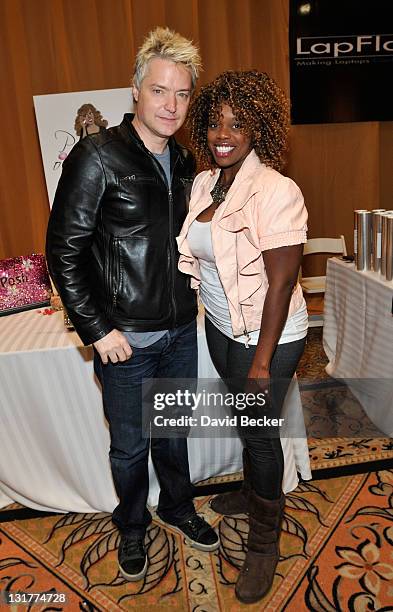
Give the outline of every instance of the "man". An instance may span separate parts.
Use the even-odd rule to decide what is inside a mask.
[[[173,135],[184,122],[200,65],[199,51],[189,41],[166,28],[156,28],[146,39],[137,54],[132,90],[136,108],[135,115],[127,114],[119,126],[85,138],[74,147],[64,164],[49,222],[47,238],[47,259],[51,275],[70,318],[84,343],[95,347],[95,370],[102,386],[105,415],[109,423],[111,439],[110,457],[112,473],[119,501],[112,518],[121,535],[118,557],[120,571],[127,580],[134,581],[142,578],[148,569],[143,537],[152,517],[147,509],[149,440],[143,438],[141,430],[141,386],[143,378],[192,378],[197,376],[196,317],[197,310],[194,293],[190,288],[186,276],[177,270],[178,255],[175,242],[186,214],[186,194],[193,178],[195,163],[190,153],[175,142]],[[187,453],[187,440],[183,438],[151,439],[151,454],[161,489],[157,511],[160,517],[184,535],[193,546],[206,551],[215,550],[219,544],[216,532],[194,511]]]

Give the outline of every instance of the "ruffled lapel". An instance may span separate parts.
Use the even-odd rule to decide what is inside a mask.
[[[210,193],[214,186],[218,180],[220,173],[218,169],[214,171],[209,171],[206,178],[198,189],[195,195],[196,202],[195,206],[190,209],[188,217],[188,227],[192,224],[202,211],[209,207],[212,203],[212,199]]]
[[[234,214],[242,209],[251,197],[260,190],[260,181],[255,181],[255,176],[265,165],[261,163],[254,150],[252,150],[247,157],[237,174],[234,181],[227,194],[225,201],[221,204],[213,218],[213,223],[230,232],[235,232],[245,229],[244,220],[241,215]],[[212,201],[210,193],[219,177],[219,168],[214,171],[208,172],[196,189],[192,197],[196,204],[191,208],[184,224],[180,235],[177,239],[180,252],[188,256],[192,256],[185,238],[191,225],[203,210],[209,207]]]
[[[242,227],[243,220],[238,216],[233,217],[235,213],[242,209],[251,197],[260,190],[259,181],[255,180],[255,175],[263,166],[253,149],[249,154],[238,172],[223,204],[219,209],[217,215],[217,221],[220,226],[230,231],[239,231]]]

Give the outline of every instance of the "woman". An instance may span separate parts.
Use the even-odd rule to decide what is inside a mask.
[[[101,112],[97,110],[95,106],[90,103],[84,104],[78,109],[74,127],[76,133],[80,138],[80,140],[88,135],[100,132],[102,130],[107,127],[108,123],[102,116]]]
[[[252,379],[262,390],[270,386],[275,413],[281,410],[287,388],[303,352],[308,325],[306,306],[297,279],[306,237],[307,214],[301,192],[294,182],[278,172],[283,162],[289,127],[289,105],[283,92],[268,75],[256,71],[238,72],[229,71],[220,75],[211,84],[204,86],[190,107],[191,142],[200,163],[211,167],[196,177],[192,189],[189,212],[178,240],[180,254],[179,269],[192,276],[192,286],[198,288],[206,313],[206,336],[213,363],[223,379]],[[244,482],[242,490],[217,496],[212,502],[211,507],[221,514],[249,513],[250,528],[247,555],[236,584],[236,595],[243,603],[252,603],[262,598],[270,590],[279,556],[278,544],[285,501],[282,491],[283,455],[279,436],[257,437],[240,432],[244,447],[243,454]],[[285,379],[286,383],[273,388],[276,379]]]

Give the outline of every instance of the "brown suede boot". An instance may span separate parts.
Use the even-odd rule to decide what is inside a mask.
[[[250,462],[248,450],[244,447],[242,456],[243,464],[243,483],[240,490],[220,494],[213,498],[209,503],[210,507],[216,512],[223,515],[230,515],[246,513],[248,512],[248,503],[249,495],[252,489],[251,484]]]
[[[235,589],[237,599],[243,603],[253,603],[258,601],[267,594],[272,585],[279,556],[279,539],[281,531],[281,526],[285,503],[285,496],[283,495],[277,500],[267,500],[257,496],[253,490],[249,497],[249,521],[250,527],[248,539],[248,551],[242,568],[239,574]]]

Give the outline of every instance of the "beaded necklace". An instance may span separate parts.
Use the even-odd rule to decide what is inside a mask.
[[[227,184],[223,185],[220,181],[222,175],[222,171],[216,183],[210,193],[213,202],[217,207],[224,201],[229,190],[232,184],[234,179]]]

